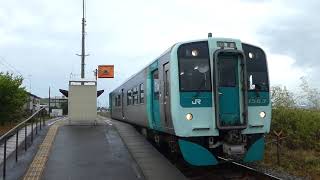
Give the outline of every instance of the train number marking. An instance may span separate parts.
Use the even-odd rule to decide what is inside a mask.
[[[193,105],[198,105],[196,104],[200,105],[201,103],[201,99],[194,99],[192,102]]]
[[[249,103],[255,104],[255,103],[259,104],[263,104],[267,102],[267,99],[249,99]]]

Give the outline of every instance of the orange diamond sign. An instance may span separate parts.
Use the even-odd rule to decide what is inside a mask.
[[[114,65],[99,65],[98,68],[98,78],[114,78]]]

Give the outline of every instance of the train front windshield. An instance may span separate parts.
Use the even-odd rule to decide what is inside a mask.
[[[266,56],[262,49],[261,49],[257,47],[253,46],[243,43],[242,46],[244,53],[246,57],[247,74],[248,80],[248,90],[251,91],[262,91],[267,92],[269,91],[269,87],[268,72],[267,65]]]
[[[180,91],[211,91],[211,80],[209,58],[209,53],[208,44],[205,40],[205,42],[201,42],[185,44],[180,46],[178,50],[179,71],[180,83]]]

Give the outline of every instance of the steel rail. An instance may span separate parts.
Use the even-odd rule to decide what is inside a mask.
[[[224,161],[229,162],[237,166],[239,166],[243,168],[247,169],[255,173],[263,175],[271,178],[277,180],[282,180],[282,178],[277,177],[268,173],[262,172],[252,167],[236,162],[231,159],[227,159],[222,157],[217,157],[220,159]]]

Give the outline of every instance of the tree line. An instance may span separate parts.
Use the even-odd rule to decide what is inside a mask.
[[[294,93],[290,91],[284,86],[275,86],[271,87],[271,95],[272,107],[275,108],[302,108],[306,109],[319,110],[320,108],[320,91],[316,88],[311,87],[308,82],[305,76],[300,78],[301,81],[298,92]]]
[[[23,78],[22,76],[16,76],[13,74],[0,72],[0,124],[3,125],[7,122],[12,122],[17,120],[21,118],[24,113],[23,106],[27,103],[28,99],[28,95],[26,91],[25,87],[22,86]]]

